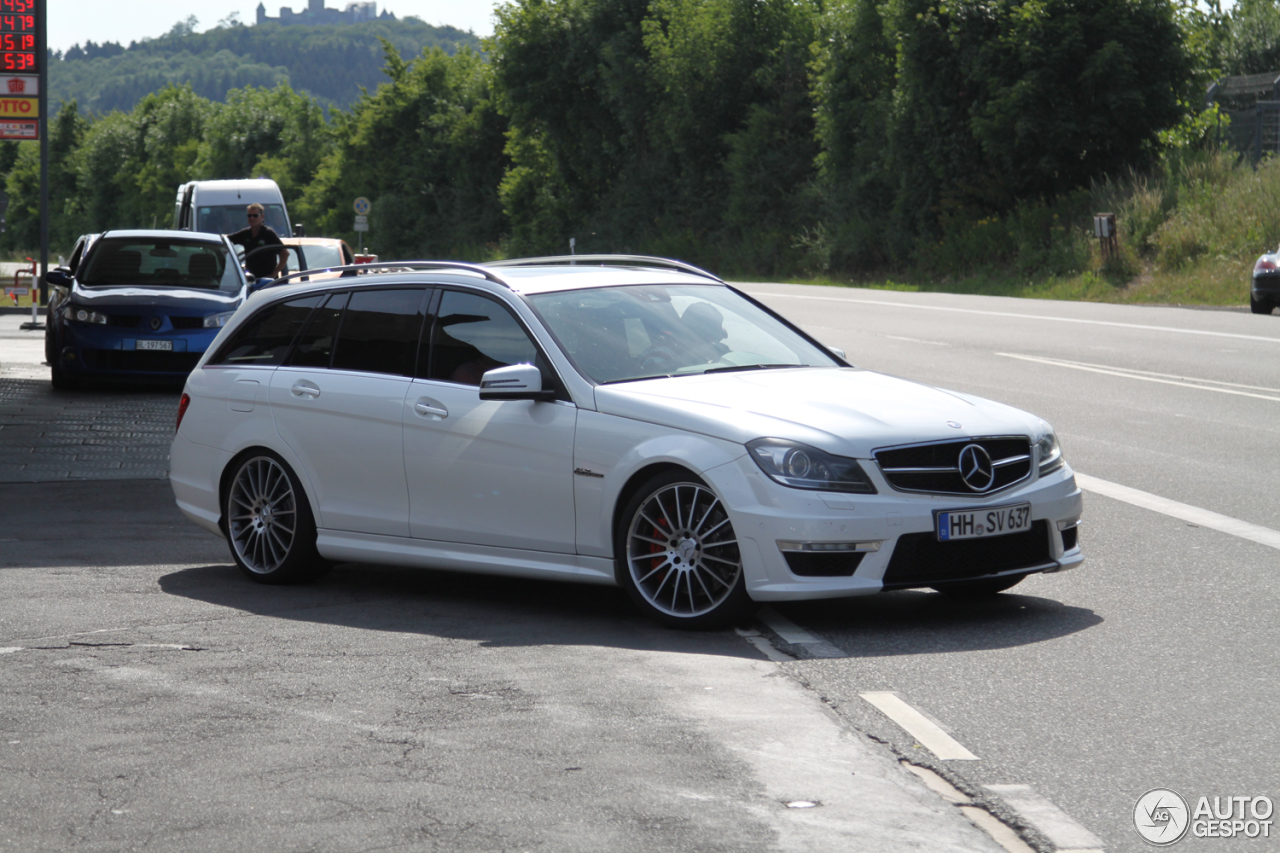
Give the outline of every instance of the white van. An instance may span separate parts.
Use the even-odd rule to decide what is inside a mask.
[[[288,237],[294,234],[281,191],[275,181],[270,179],[191,181],[180,186],[177,193],[173,223],[173,229],[225,234],[232,233],[247,226],[246,205],[255,202],[262,204],[265,212],[265,223],[281,237]]]

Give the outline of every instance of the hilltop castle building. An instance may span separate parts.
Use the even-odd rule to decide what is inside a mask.
[[[281,7],[279,18],[267,17],[265,4],[260,2],[256,11],[256,24],[271,23],[314,25],[321,24],[346,24],[377,20],[395,20],[395,14],[385,11],[378,15],[375,0],[359,0],[349,3],[344,10],[324,8],[324,0],[307,0],[307,8],[296,14],[291,7]]]

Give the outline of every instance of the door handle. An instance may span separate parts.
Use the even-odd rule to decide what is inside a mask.
[[[291,392],[294,396],[299,397],[307,396],[313,399],[318,397],[321,393],[319,387],[309,382],[300,380],[292,385]]]
[[[425,416],[434,416],[442,419],[448,417],[448,410],[442,405],[433,400],[420,399],[414,403],[414,411],[419,414]]]

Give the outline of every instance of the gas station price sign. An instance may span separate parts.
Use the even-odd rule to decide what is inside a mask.
[[[37,15],[36,0],[0,0],[0,73],[17,73],[34,74],[39,71],[39,57],[37,49],[37,29],[40,23]]]

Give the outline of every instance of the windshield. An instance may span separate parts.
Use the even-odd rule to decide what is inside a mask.
[[[674,375],[793,366],[836,366],[837,360],[729,288],[717,285],[655,285],[600,288],[530,295],[529,300],[580,370],[596,382],[605,383]]]
[[[248,201],[230,205],[216,206],[199,206],[197,210],[195,231],[208,233],[230,234],[249,226],[246,213]],[[283,207],[279,204],[264,204],[265,224],[270,227],[281,237],[289,236],[292,232],[287,222]]]
[[[132,285],[150,287],[176,287],[237,292],[243,283],[236,263],[228,264],[228,253],[223,245],[205,242],[190,242],[178,239],[144,237],[140,238],[106,238],[96,242],[86,261],[77,272],[77,281],[84,286]]]

